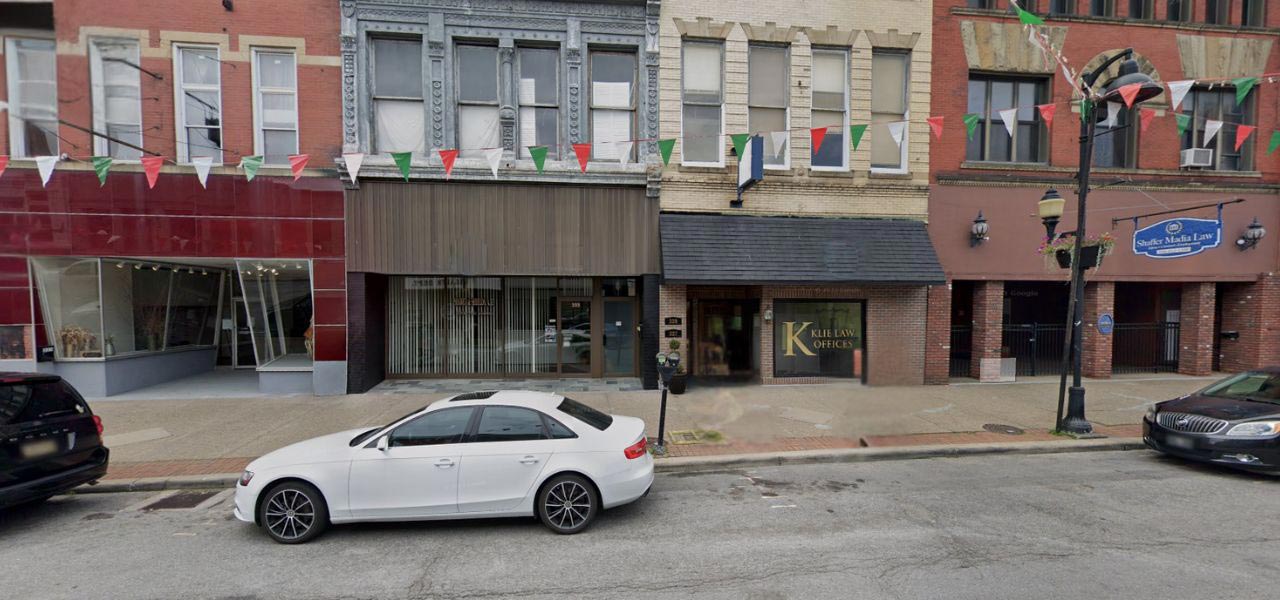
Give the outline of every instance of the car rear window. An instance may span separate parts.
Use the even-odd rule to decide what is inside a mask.
[[[87,410],[78,395],[70,385],[62,381],[0,385],[0,425],[18,424],[69,415],[83,414]]]
[[[609,415],[598,411],[586,405],[566,397],[558,407],[558,410],[567,414],[599,430],[604,431],[612,424],[613,418]]]

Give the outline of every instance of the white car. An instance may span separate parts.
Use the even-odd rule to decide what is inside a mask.
[[[573,400],[549,393],[521,391],[472,392],[437,401],[384,427],[356,429],[319,437],[282,448],[249,463],[236,487],[234,515],[242,521],[256,523],[279,543],[303,543],[317,536],[331,523],[535,516],[556,533],[571,534],[584,530],[602,510],[629,503],[647,494],[654,478],[653,459],[648,453],[643,421],[633,417],[607,415]]]

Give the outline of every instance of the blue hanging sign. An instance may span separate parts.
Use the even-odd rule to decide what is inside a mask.
[[[1219,219],[1178,218],[1162,221],[1134,231],[1133,253],[1161,259],[1191,256],[1219,246],[1221,242],[1221,207],[1219,207]]]

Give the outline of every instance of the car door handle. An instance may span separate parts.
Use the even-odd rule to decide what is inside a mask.
[[[449,468],[454,466],[454,462],[450,459],[444,458],[436,461],[435,466],[439,468]]]
[[[519,461],[522,464],[534,464],[540,461],[536,457],[530,456],[526,456]]]

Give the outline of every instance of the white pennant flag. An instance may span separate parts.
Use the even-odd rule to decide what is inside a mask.
[[[998,111],[999,116],[1003,122],[1010,137],[1014,136],[1014,131],[1017,124],[1017,108],[1012,108]]]
[[[8,107],[8,103],[3,101],[0,101],[0,112],[4,112]]]
[[[907,125],[907,121],[900,121],[898,122],[891,122],[887,124],[889,132],[897,145],[901,148],[905,131]]]
[[[363,153],[344,153],[343,157],[350,179],[353,184],[356,183],[358,172],[362,165],[365,154]]]
[[[1205,124],[1205,137],[1202,143],[1206,148],[1223,126],[1223,121],[1208,119]]]
[[[617,146],[618,156],[620,165],[627,165],[631,157],[631,153],[634,145],[634,141],[624,141],[620,142],[616,142]]]
[[[772,146],[775,152],[775,157],[782,154],[789,139],[789,131],[777,131],[775,132],[771,132],[771,138]]]
[[[1195,80],[1183,80],[1168,82],[1171,95],[1172,110],[1176,112],[1180,104],[1194,84]]]
[[[202,188],[207,188],[206,182],[212,165],[212,157],[205,156],[203,157],[192,157],[191,161],[197,175]]]
[[[1104,127],[1113,128],[1118,125],[1118,118],[1123,104],[1116,102],[1107,102],[1108,114],[1103,124]]]
[[[484,156],[488,162],[494,178],[496,179],[499,166],[502,158],[503,150],[502,148],[494,148],[490,149],[484,150]]]
[[[46,186],[56,165],[60,158],[59,156],[37,156],[35,159],[42,181],[42,186]]]

